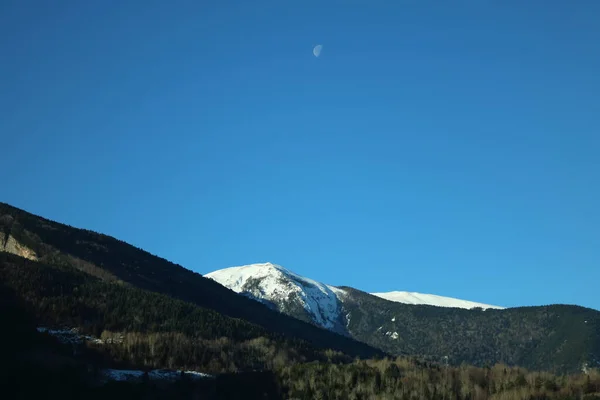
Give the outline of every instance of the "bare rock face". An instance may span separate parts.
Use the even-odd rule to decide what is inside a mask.
[[[9,234],[8,235],[4,233],[0,232],[0,251],[2,251],[17,255],[37,262],[38,258],[35,252],[29,248],[19,243],[14,237]]]

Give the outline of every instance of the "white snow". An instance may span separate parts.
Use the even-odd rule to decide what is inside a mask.
[[[102,373],[105,379],[115,381],[140,381],[144,375],[144,371],[136,370],[104,369]],[[158,369],[156,370],[152,370],[148,372],[148,379],[153,380],[167,380],[172,381],[180,379],[182,370],[172,370]],[[194,371],[184,371],[184,375],[185,375],[194,380],[213,377],[210,375]]]
[[[345,290],[338,288],[334,286],[326,285],[330,290],[336,294],[339,299],[341,295],[342,296],[346,296],[347,294],[347,292]]]
[[[299,299],[303,308],[311,315],[315,323],[327,329],[333,329],[339,320],[339,312],[338,295],[344,295],[345,291],[335,288],[296,274],[278,265],[270,263],[260,263],[223,269],[204,275],[214,280],[238,293],[246,293],[255,298],[269,301],[283,308],[281,311],[285,312],[285,301],[291,298]]]
[[[213,376],[208,374],[195,371],[194,371],[187,370],[183,372],[187,375],[191,375],[189,376],[193,379],[212,378]]]
[[[396,332],[391,332],[389,331],[385,333],[385,335],[391,337],[393,339],[397,339],[398,337],[398,333]]]
[[[160,369],[158,370],[154,370],[150,371],[148,375],[151,380],[176,380],[181,378],[182,370],[170,370]],[[183,371],[184,374],[193,379],[197,379],[208,378],[212,376],[210,375],[194,371]]]
[[[115,381],[119,381],[138,380],[143,376],[144,372],[139,370],[123,370],[111,369],[107,369],[102,371],[103,374],[107,379]]]
[[[442,307],[451,307],[469,309],[477,307],[484,309],[504,309],[502,307],[469,301],[435,295],[401,291],[392,291],[394,292],[376,293],[370,293],[373,295],[387,300],[406,304],[421,305],[430,305]]]
[[[586,363],[585,362],[582,366],[582,370],[581,368],[582,373],[586,374],[587,376],[589,373],[588,364]]]
[[[44,327],[37,327],[37,331],[41,333],[46,333],[52,336],[57,338],[61,343],[68,344],[79,344],[85,341],[90,341],[95,343],[102,344],[103,342],[102,340],[88,335],[81,335],[78,329],[74,328],[66,329],[52,329]]]

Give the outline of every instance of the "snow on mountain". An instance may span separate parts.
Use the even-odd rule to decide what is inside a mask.
[[[270,263],[261,263],[223,269],[204,275],[236,292],[262,302],[276,309],[281,312],[339,333],[348,335],[351,315],[345,308],[346,302],[352,302],[353,295],[348,291],[321,283],[294,273],[281,266]],[[408,304],[430,305],[444,307],[454,307],[470,309],[476,307],[501,309],[502,307],[434,295],[405,292],[371,293],[370,294],[386,300]],[[390,332],[388,336],[395,340],[399,335]]]
[[[323,284],[296,274],[278,265],[270,263],[262,263],[228,268],[212,272],[204,276],[216,281],[238,293],[242,293],[256,299],[273,305],[282,312],[302,318],[298,313],[304,311],[311,321],[320,326],[330,330],[339,331],[342,324],[340,316],[341,307],[336,294],[341,294],[343,290]]]
[[[483,309],[504,309],[502,307],[469,301],[435,295],[401,291],[391,291],[393,292],[377,293],[370,293],[373,295],[387,300],[406,304],[421,305],[430,305],[442,307],[449,307],[469,309],[479,307]]]

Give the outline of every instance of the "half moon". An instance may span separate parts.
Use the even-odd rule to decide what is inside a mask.
[[[323,46],[319,44],[320,45],[316,45],[313,49],[313,52],[314,56],[318,58],[322,50],[322,48]]]

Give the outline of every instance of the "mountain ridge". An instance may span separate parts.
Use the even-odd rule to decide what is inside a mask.
[[[405,297],[392,301],[379,293],[371,294],[351,287],[327,285],[299,275],[275,264],[261,263],[218,270],[206,275],[239,293],[269,305],[283,313],[331,330],[319,317],[320,310],[337,301],[337,307],[330,310],[330,320],[336,321],[335,331],[393,354],[414,354],[436,361],[447,359],[454,363],[466,362],[481,366],[502,362],[534,368],[548,368],[557,370],[578,369],[584,364],[600,365],[600,312],[580,306],[558,305],[505,308],[440,296],[419,294],[408,300],[423,304],[410,304]],[[307,300],[316,290],[304,290],[308,287],[316,289],[317,296]],[[325,306],[317,304],[325,298]]]
[[[345,327],[347,323],[342,313],[343,296],[346,294],[342,288],[322,283],[300,275],[280,265],[269,262],[264,262],[226,268],[207,273],[205,277],[212,279],[235,292],[248,296],[284,313],[292,315],[299,319],[342,334],[347,334]],[[407,304],[470,309],[474,308],[489,309],[505,309],[502,307],[436,295],[397,291],[384,293],[369,293],[372,295],[389,301]]]

